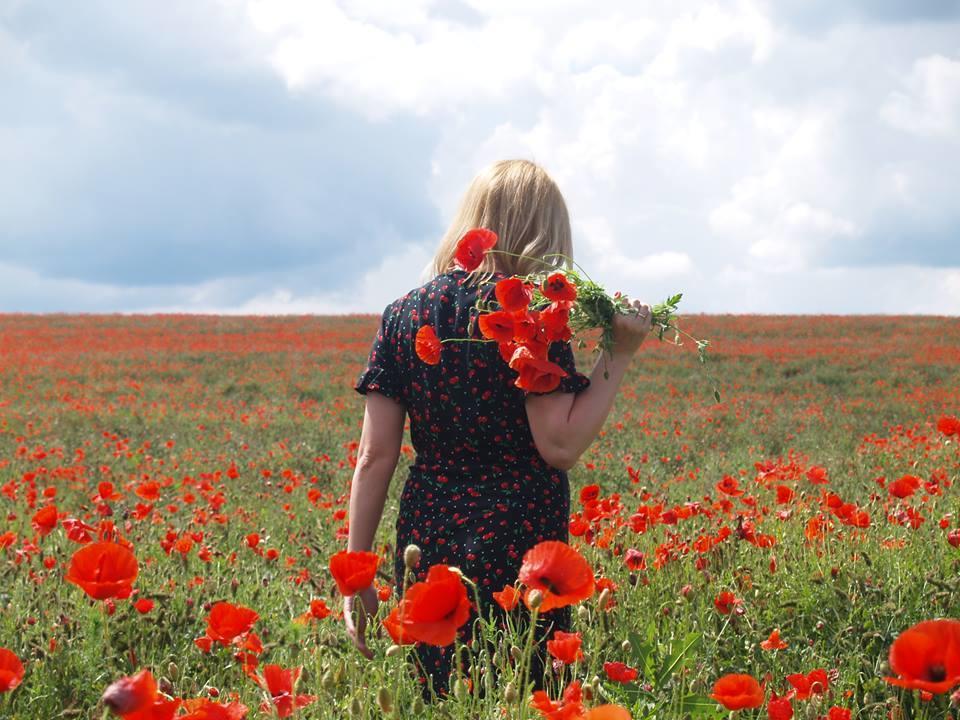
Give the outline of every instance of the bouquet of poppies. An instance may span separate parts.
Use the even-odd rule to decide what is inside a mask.
[[[479,312],[470,322],[470,335],[476,320],[483,338],[448,338],[440,341],[432,325],[423,325],[417,332],[415,346],[418,357],[428,364],[439,364],[443,342],[496,342],[503,360],[518,374],[514,384],[521,389],[537,392],[547,392],[556,389],[567,372],[547,357],[553,342],[567,342],[577,336],[578,347],[585,347],[585,341],[576,334],[588,329],[601,328],[600,339],[592,351],[612,356],[614,346],[613,321],[616,314],[637,314],[628,297],[618,292],[611,296],[574,262],[577,269],[558,270],[544,259],[537,258],[547,269],[522,276],[511,276],[495,282],[494,299],[478,301],[476,308]],[[458,243],[455,258],[459,266],[469,272],[479,267],[487,253],[500,253],[517,257],[529,257],[495,249],[497,234],[486,228],[475,228],[466,232]],[[673,334],[673,344],[682,345],[681,335],[696,343],[700,363],[705,364],[709,341],[694,338],[679,328],[676,313],[682,294],[677,294],[651,308],[653,330],[661,341],[667,333]],[[714,396],[718,402],[720,397],[715,383]]]

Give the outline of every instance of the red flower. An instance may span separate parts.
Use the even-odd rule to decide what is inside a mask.
[[[133,553],[125,546],[112,542],[94,542],[84,546],[75,552],[70,561],[70,567],[64,579],[79,586],[93,599],[119,598],[129,597],[132,591],[132,584],[137,577],[139,568],[137,560]]]
[[[176,720],[245,720],[249,709],[240,702],[233,702],[225,704],[216,703],[204,698],[184,700],[184,707],[188,713]]]
[[[841,708],[837,706],[830,707],[828,714],[828,720],[851,720],[851,712],[849,709]]]
[[[756,679],[749,675],[741,674],[727,674],[717,680],[710,697],[716,700],[728,710],[736,710],[761,707],[764,700],[764,691]]]
[[[939,418],[937,425],[937,430],[946,436],[960,435],[960,418],[952,416],[944,416]]]
[[[19,686],[23,679],[25,673],[23,664],[17,656],[10,650],[6,648],[0,648],[0,693],[12,691]]]
[[[475,228],[466,232],[458,242],[455,254],[455,259],[464,270],[472,271],[480,266],[488,250],[494,247],[498,239],[496,233],[484,228]]]
[[[914,476],[906,475],[889,484],[888,488],[888,492],[895,497],[902,499],[912,496],[920,486],[921,480]]]
[[[562,378],[569,375],[562,367],[548,360],[538,358],[527,346],[520,346],[515,352],[509,363],[509,367],[519,373],[515,385],[524,390],[535,392],[550,392],[558,387]]]
[[[549,540],[539,543],[528,550],[524,555],[518,578],[528,589],[524,596],[524,602],[529,608],[529,590],[538,589],[543,593],[542,603],[539,609],[541,613],[557,608],[578,603],[594,594],[595,584],[593,573],[587,561],[572,547],[563,541]]]
[[[577,294],[576,288],[567,278],[563,273],[555,272],[546,278],[541,289],[542,294],[547,298],[553,301],[572,301],[576,300]]]
[[[296,694],[296,688],[301,672],[301,668],[282,669],[279,665],[265,665],[263,669],[263,676],[252,675],[255,682],[269,692],[271,701],[278,717],[283,718],[288,717],[293,714],[294,710],[309,705],[317,699],[316,695]],[[270,703],[261,703],[261,712],[270,712]]]
[[[495,283],[495,293],[497,300],[504,311],[511,312],[526,310],[533,298],[532,286],[517,277],[510,277]]]
[[[425,325],[420,327],[416,335],[415,342],[415,351],[418,357],[424,362],[431,365],[439,364],[442,345],[432,326]]]
[[[585,709],[582,703],[582,688],[579,680],[574,680],[565,687],[560,701],[556,702],[551,701],[545,691],[541,690],[535,691],[530,701],[531,706],[540,712],[543,717],[552,720],[578,720],[584,717]],[[598,716],[594,716],[595,720],[599,720]]]
[[[720,492],[732,496],[740,496],[746,492],[739,488],[738,480],[729,475],[725,475],[720,482],[716,484],[716,489]]]
[[[740,600],[731,592],[727,591],[723,591],[717,595],[714,601],[714,605],[719,612],[726,615],[731,613],[735,605],[739,604]]]
[[[960,620],[950,619],[939,619],[920,622],[899,635],[891,646],[889,653],[889,665],[898,677],[884,679],[891,684],[937,694],[947,692],[960,682]]]
[[[517,606],[520,598],[520,592],[512,585],[505,585],[502,591],[491,593],[494,600],[505,610],[509,612]]]
[[[147,614],[153,609],[155,605],[153,600],[145,598],[142,598],[133,603],[136,610],[141,614]]]
[[[150,707],[157,698],[157,688],[155,680],[150,670],[145,669],[130,677],[124,677],[111,684],[103,693],[102,702],[115,713],[124,716],[139,712]]]
[[[409,587],[401,601],[384,622],[396,644],[406,644],[417,641],[440,647],[452,644],[456,637],[456,632],[469,618],[471,607],[466,588],[458,574],[445,565],[440,564],[430,567],[425,581],[415,583]]]
[[[58,521],[58,513],[55,505],[48,505],[37,512],[32,519],[32,526],[41,537],[48,535],[52,530],[56,528]]]
[[[512,342],[514,335],[514,317],[511,313],[503,310],[482,314],[478,317],[478,324],[481,332],[484,337],[503,343]]]
[[[571,664],[578,660],[583,659],[584,656],[581,648],[582,644],[582,635],[578,632],[572,633],[556,630],[553,634],[552,639],[547,641],[546,645],[549,653],[554,657],[566,664]]]
[[[789,645],[780,638],[779,629],[774,629],[770,634],[767,640],[761,642],[760,645],[762,649],[768,651],[786,649]]]
[[[608,678],[612,681],[623,684],[631,682],[638,676],[638,670],[628,666],[621,662],[606,662],[602,665]]]
[[[376,553],[365,551],[353,552],[341,551],[330,557],[329,568],[342,595],[351,596],[371,585],[381,558]]]
[[[825,670],[821,669],[815,669],[806,675],[799,673],[788,675],[785,679],[796,689],[796,696],[798,700],[803,700],[807,699],[812,695],[825,693],[829,687],[829,680]]]
[[[545,309],[540,312],[539,319],[542,332],[548,342],[552,342],[557,341],[566,342],[570,340],[572,336],[572,332],[568,325],[569,319],[569,309],[563,307],[558,303],[553,303]]]
[[[208,617],[207,634],[209,638],[226,646],[232,643],[249,631],[259,618],[258,613],[251,609],[240,605],[234,605],[228,602],[217,602],[211,609]]]
[[[768,716],[769,720],[792,720],[794,715],[792,706],[790,700],[790,695],[779,697],[774,692],[768,703]]]

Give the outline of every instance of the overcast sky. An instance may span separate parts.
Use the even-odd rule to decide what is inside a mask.
[[[887,313],[960,313],[960,0],[782,0],[730,2],[603,0],[0,0],[0,311],[279,313],[374,312],[416,285],[472,176],[495,159],[522,157],[540,163],[557,180],[570,208],[576,259],[609,288],[652,302],[682,290],[686,312]]]

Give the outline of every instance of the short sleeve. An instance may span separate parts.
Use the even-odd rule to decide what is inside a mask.
[[[354,389],[359,393],[365,395],[371,391],[376,391],[399,402],[404,403],[401,381],[397,359],[397,348],[398,338],[396,332],[397,322],[395,302],[385,308],[381,318],[380,326],[374,339],[368,357],[367,364],[354,385]]]
[[[548,360],[557,364],[567,372],[567,376],[561,378],[559,386],[550,392],[578,393],[586,389],[590,384],[590,378],[576,370],[574,353],[570,342],[555,341],[551,343],[548,352]],[[528,394],[542,395],[547,393],[528,391]]]

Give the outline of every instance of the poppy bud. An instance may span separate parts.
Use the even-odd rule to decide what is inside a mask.
[[[628,653],[632,650],[632,645],[628,639],[625,639],[621,644],[621,648],[624,653]]]
[[[584,605],[580,605],[577,609],[578,619],[582,622],[588,622],[590,614],[589,613],[589,609]]]
[[[351,702],[350,708],[351,716],[355,717],[359,717],[363,710],[362,705],[358,697],[354,697]]]
[[[172,680],[176,680],[179,676],[179,671],[178,667],[175,663],[171,661],[168,665],[168,674]]]
[[[408,544],[404,551],[404,563],[407,568],[413,570],[419,564],[421,557],[421,550],[416,544]]]
[[[469,694],[469,688],[466,682],[462,678],[458,678],[454,684],[454,695],[459,701],[465,701]]]
[[[522,657],[522,650],[518,647],[514,645],[510,649],[510,654],[514,661],[519,662]]]
[[[415,698],[411,706],[412,713],[415,715],[419,715],[425,711],[425,707],[423,699],[420,697],[415,697]]]
[[[378,691],[377,696],[377,702],[382,712],[388,714],[392,712],[393,708],[393,698],[389,689],[385,686],[381,686]]]
[[[689,599],[693,592],[693,586],[690,584],[686,584],[681,588],[680,592],[681,596],[685,599]]]
[[[592,685],[588,683],[583,684],[581,689],[584,697],[588,702],[593,700],[594,693]]]
[[[504,692],[504,698],[507,703],[512,703],[516,701],[518,696],[516,688],[511,680],[506,686]]]
[[[392,644],[386,649],[385,653],[387,657],[393,657],[399,654],[402,650],[401,646],[396,644]]]
[[[543,593],[537,589],[532,589],[527,596],[527,603],[532,610],[537,610],[542,605],[543,599]]]
[[[605,587],[601,592],[598,598],[597,602],[598,606],[601,610],[605,608],[610,597],[611,593],[609,588]]]
[[[323,688],[329,691],[332,691],[336,685],[332,671],[328,670],[323,675],[321,680],[321,684]]]

